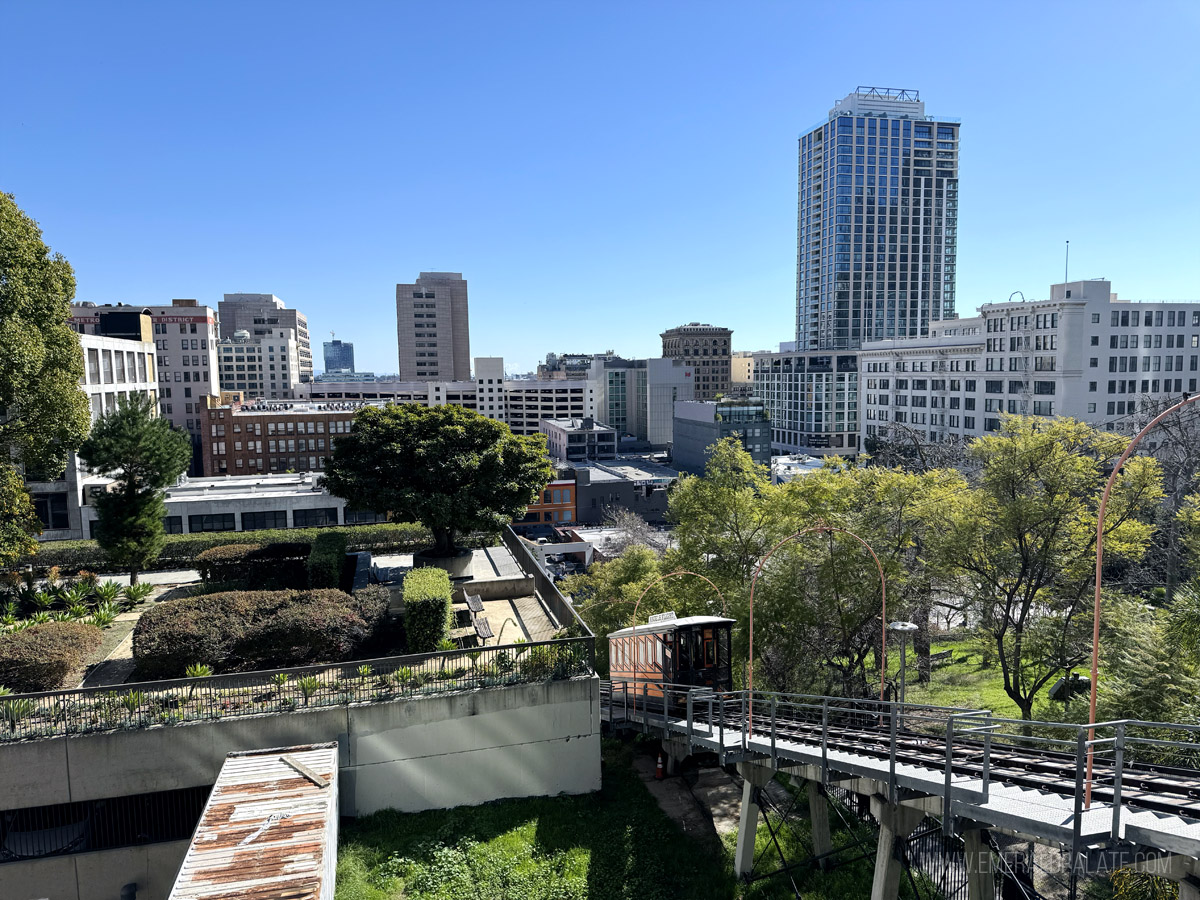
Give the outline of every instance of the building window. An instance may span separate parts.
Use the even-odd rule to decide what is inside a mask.
[[[344,521],[346,525],[370,524],[387,522],[388,518],[387,513],[376,513],[370,510],[358,510],[347,508],[344,511]]]
[[[67,497],[65,493],[47,493],[45,494],[32,494],[36,514],[46,529],[57,530],[70,528],[67,506]]]
[[[236,529],[234,513],[217,514],[192,515],[188,516],[188,528],[190,533],[234,531]]]
[[[267,529],[284,529],[288,528],[287,519],[287,514],[285,510],[277,510],[273,511],[242,512],[242,530],[247,531]]]
[[[162,521],[164,534],[179,534],[183,533],[182,520],[182,516],[169,516],[164,517]]]
[[[338,525],[337,507],[328,508],[306,509],[298,509],[293,511],[294,526],[298,528]]]

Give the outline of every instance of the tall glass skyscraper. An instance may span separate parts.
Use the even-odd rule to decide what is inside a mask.
[[[859,87],[829,111],[828,120],[805,132],[799,139],[799,176],[796,349],[853,349],[866,340],[927,335],[930,322],[954,317],[957,228],[959,123],[953,119],[927,116],[917,91]]]

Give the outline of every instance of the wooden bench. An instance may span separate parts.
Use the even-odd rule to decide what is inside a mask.
[[[953,656],[953,650],[947,650],[937,653],[931,654],[929,658],[931,668],[952,662]]]
[[[465,601],[468,609],[473,615],[477,615],[483,612],[484,607],[480,595],[465,594]]]
[[[474,620],[474,625],[477,636],[483,641],[494,636],[491,626],[486,616],[476,616]]]

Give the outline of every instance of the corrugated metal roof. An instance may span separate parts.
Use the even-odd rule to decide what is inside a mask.
[[[224,762],[168,900],[333,900],[338,813],[338,754],[336,742],[230,754]]]

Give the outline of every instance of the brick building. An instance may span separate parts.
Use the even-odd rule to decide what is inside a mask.
[[[202,452],[205,476],[295,472],[321,472],[337,435],[348,433],[355,414],[365,405],[385,405],[347,402],[314,403],[291,402],[277,403],[236,404],[209,407],[203,411]]]

